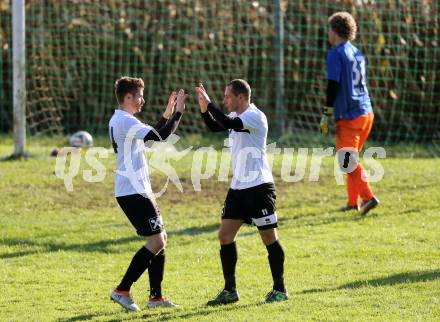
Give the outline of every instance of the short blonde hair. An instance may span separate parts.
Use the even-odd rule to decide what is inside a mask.
[[[338,35],[342,38],[347,40],[352,41],[356,38],[357,28],[355,20],[351,14],[347,12],[337,12],[329,17],[328,22],[331,29]]]

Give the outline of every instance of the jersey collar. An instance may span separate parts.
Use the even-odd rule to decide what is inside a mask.
[[[122,109],[122,107],[117,108],[119,109],[115,109],[115,113],[120,113],[124,114],[131,115],[131,114]]]

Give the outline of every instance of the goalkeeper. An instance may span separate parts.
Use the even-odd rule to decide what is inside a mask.
[[[346,206],[340,209],[344,211],[359,210],[363,216],[380,203],[374,195],[365,175],[364,169],[355,156],[362,148],[371,130],[374,117],[372,106],[367,87],[366,76],[366,65],[365,58],[359,50],[350,42],[356,38],[357,27],[354,19],[348,12],[337,12],[328,18],[329,27],[328,36],[330,44],[334,47],[327,53],[327,86],[326,103],[320,123],[320,130],[323,135],[327,135],[329,131],[328,125],[333,115],[336,126],[336,147],[338,155],[346,158],[340,168],[344,171],[344,166],[347,171],[347,185],[348,201]],[[348,160],[355,163],[348,168]],[[360,196],[362,202],[359,209],[358,202]]]

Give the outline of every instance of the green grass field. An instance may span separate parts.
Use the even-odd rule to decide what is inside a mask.
[[[383,204],[364,218],[335,211],[345,202],[345,187],[336,185],[332,173],[333,160],[324,161],[321,179],[317,182],[286,183],[279,179],[280,158],[276,158],[274,170],[278,193],[279,234],[286,252],[285,275],[290,298],[288,302],[266,305],[261,302],[272,286],[266,251],[254,227],[243,227],[237,241],[239,256],[236,279],[242,300],[230,306],[208,308],[203,304],[219,291],[223,284],[216,231],[220,220],[219,216],[228,185],[213,178],[202,181],[202,192],[193,192],[190,173],[193,154],[189,154],[176,166],[184,189],[182,194],[172,185],[158,201],[168,233],[167,259],[164,285],[165,295],[182,306],[178,309],[147,310],[144,303],[148,293],[148,273],[133,286],[133,295],[143,310],[139,313],[127,313],[108,299],[109,292],[119,281],[133,255],[144,242],[135,233],[113,198],[113,154],[106,160],[107,174],[103,182],[89,184],[79,176],[74,180],[74,192],[67,192],[62,181],[54,175],[55,159],[48,156],[55,143],[50,140],[32,141],[29,150],[34,157],[26,161],[0,161],[0,276],[1,282],[0,321],[75,321],[90,320],[109,321],[132,320],[155,321],[159,320],[218,321],[299,321],[326,320],[427,321],[440,320],[440,169],[439,158],[391,158],[380,161],[385,169],[385,178],[372,186]],[[11,141],[3,138],[0,142],[0,157],[12,152]],[[152,173],[152,180],[155,187],[163,183],[164,177]]]

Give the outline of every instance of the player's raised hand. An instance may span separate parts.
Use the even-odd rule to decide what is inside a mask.
[[[177,95],[176,104],[176,111],[180,112],[183,114],[185,110],[185,100],[188,95],[187,95],[183,89],[180,89]]]
[[[199,83],[199,86],[195,88],[196,92],[198,95],[198,100],[201,112],[204,113],[207,111],[207,107],[208,105],[211,101],[209,97],[206,92],[202,83]]]
[[[169,97],[167,106],[165,112],[163,113],[163,117],[167,119],[169,119],[172,115],[174,111],[174,109],[176,105],[177,96],[177,92],[173,91],[170,95]]]

